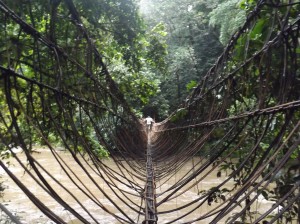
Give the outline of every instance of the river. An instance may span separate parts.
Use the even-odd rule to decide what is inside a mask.
[[[0,173],[2,185],[5,189],[4,194],[0,201],[8,210],[20,219],[22,223],[35,224],[49,224],[54,222],[50,220],[41,212],[34,205],[12,180],[8,176],[0,167]],[[101,220],[100,223],[106,224],[119,223],[116,219],[101,209],[82,193],[78,191],[77,186],[69,181],[65,176],[61,167],[57,165],[50,151],[44,148],[37,148],[34,153],[34,157],[57,178],[58,181],[68,187],[69,190],[74,193],[81,203],[87,207],[97,220]],[[41,189],[17,163],[12,157],[5,162],[9,162],[9,169],[17,176],[21,179],[22,183],[28,187],[38,198],[68,223],[78,224],[80,221],[67,211],[63,209],[60,205]],[[226,177],[217,177],[217,171],[215,171],[207,177],[197,186],[187,190],[179,197],[163,204],[158,208],[158,212],[174,209],[199,197],[198,193],[202,191],[207,190],[221,182]],[[95,192],[97,199],[113,213],[120,215],[120,213],[104,195],[96,189],[94,185],[87,176],[73,159],[69,153],[59,149],[58,153],[68,164],[76,174],[86,185],[91,192]],[[176,181],[180,180],[199,158],[195,158],[187,163],[173,176],[165,184],[163,180],[156,182],[157,193],[162,192],[172,186]],[[68,194],[64,194],[64,190],[54,183],[52,183],[57,192],[75,209],[81,214],[89,219],[87,215],[73,198]],[[181,223],[199,217],[199,214],[204,214],[213,207],[206,204],[197,209],[190,215],[173,223]],[[184,211],[189,211],[187,209],[169,214],[159,214],[159,223],[165,223],[173,219],[182,215]],[[117,197],[112,193],[110,188],[98,177],[97,181],[99,185],[118,205],[122,206]],[[270,207],[274,203],[262,199],[257,205],[257,210],[265,210]],[[130,208],[122,207],[129,216],[137,218],[135,213]],[[110,159],[106,159],[105,164],[113,168],[117,168],[114,162]],[[6,223],[4,213],[0,212],[0,224]],[[22,152],[18,152],[18,156],[25,163],[26,159]],[[193,222],[201,224],[209,223],[210,219],[203,221]],[[131,199],[137,203],[140,203],[139,199],[133,198]],[[230,188],[233,183],[229,182],[227,187]],[[143,221],[141,216],[138,223]],[[130,192],[131,189],[122,188]],[[89,223],[94,223],[91,218]],[[177,192],[181,194],[183,190]],[[198,180],[194,179],[191,183]],[[142,187],[144,183],[140,182]],[[219,223],[225,223],[225,217],[223,222]],[[138,182],[141,180],[135,180]]]

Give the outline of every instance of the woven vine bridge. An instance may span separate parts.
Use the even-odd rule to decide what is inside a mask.
[[[215,64],[201,80],[183,104],[165,120],[154,125],[151,131],[147,131],[144,122],[133,113],[111,76],[104,59],[85,26],[78,9],[79,1],[65,0],[51,2],[60,5],[68,16],[64,17],[55,16],[54,10],[58,5],[43,9],[51,16],[50,28],[43,33],[38,30],[31,17],[42,16],[32,3],[25,7],[22,14],[11,9],[13,2],[0,0],[1,42],[11,46],[7,49],[1,48],[0,63],[0,97],[4,102],[0,111],[0,151],[8,150],[14,161],[38,187],[38,191],[52,198],[55,208],[41,199],[36,193],[37,189],[23,182],[2,158],[0,165],[30,200],[51,220],[57,223],[67,223],[66,219],[60,216],[57,208],[66,211],[82,223],[105,223],[98,215],[101,210],[121,223],[281,223],[300,223],[300,156],[300,80],[299,63],[300,3],[296,1],[274,1],[260,0],[247,17],[245,24],[232,37]],[[256,52],[251,52],[249,46],[255,41],[249,33],[261,22],[261,14],[270,13],[269,30],[262,31],[265,36],[264,42],[256,43]],[[40,139],[53,159],[53,166],[61,169],[60,177],[51,174],[52,168],[45,166],[33,149],[36,138]],[[70,156],[63,156],[50,141],[50,136],[56,136]],[[100,157],[96,148],[100,146],[106,149],[110,156],[110,165]],[[214,174],[219,180],[206,189],[200,187]],[[1,208],[15,223],[21,223],[1,204]],[[263,199],[269,203],[263,210],[257,205]],[[7,32],[13,26],[16,34],[13,40]],[[60,38],[67,36],[75,43],[63,43]],[[86,137],[88,133],[97,139],[97,143]],[[16,146],[22,149],[22,154],[13,152]],[[72,52],[68,45],[77,46],[77,52]],[[78,174],[78,169],[85,175],[84,181]],[[61,27],[51,25],[60,21]],[[82,201],[83,196],[88,203]]]

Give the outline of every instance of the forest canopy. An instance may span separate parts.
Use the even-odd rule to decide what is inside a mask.
[[[246,9],[236,0],[227,1],[217,0],[208,2],[203,0],[193,1],[179,1],[167,0],[161,1],[151,0],[132,1],[89,0],[85,1],[73,1],[78,12],[82,23],[89,32],[89,36],[95,46],[100,52],[113,80],[114,80],[134,111],[141,116],[149,114],[159,119],[164,118],[180,104],[184,102],[185,98],[212,65],[220,54],[229,38],[245,19]],[[19,5],[7,0],[7,5],[36,30],[70,54],[78,61],[86,62],[86,66],[91,70],[96,69],[88,55],[83,54],[85,46],[82,35],[68,25],[67,20],[72,20],[72,15],[67,11],[63,10],[65,2],[60,0],[49,1],[19,1]],[[31,77],[29,60],[34,60],[35,52],[24,44],[19,44],[18,39],[24,39],[29,38],[21,34],[19,25],[7,23],[6,27],[2,27],[1,32],[2,37],[1,52],[2,57],[7,58],[5,66],[16,67],[16,62],[20,59],[23,63],[21,67],[28,70],[29,77]],[[44,60],[45,67],[51,62]]]
[[[300,95],[299,58],[300,3],[296,1],[240,0],[185,1],[173,0],[60,0],[38,1],[30,0],[7,1],[0,0],[0,71],[0,146],[1,156],[0,165],[39,208],[51,219],[58,223],[63,223],[60,216],[37,199],[10,170],[3,160],[10,156],[53,198],[66,210],[85,223],[90,222],[59,196],[64,193],[54,190],[45,176],[50,176],[33,152],[37,147],[44,146],[41,151],[48,151],[70,181],[95,204],[117,219],[130,223],[139,222],[140,215],[157,220],[155,208],[180,196],[194,187],[202,184],[202,180],[215,172],[218,178],[225,174],[225,180],[216,183],[211,189],[197,190],[195,197],[184,204],[160,213],[183,213],[173,217],[170,223],[190,214],[199,207],[216,203],[206,214],[201,214],[186,223],[212,217],[214,224],[225,218],[230,224],[238,220],[244,223],[255,221],[280,220],[287,223],[300,218],[299,187],[299,162]],[[84,173],[122,215],[110,212],[86,189],[80,188],[72,177],[74,171],[58,155],[63,151],[68,153]],[[136,212],[133,217],[117,204],[93,179],[86,167],[109,186],[126,207]],[[165,189],[158,187],[163,193],[154,194],[155,182],[175,177],[175,183]],[[270,208],[262,213],[252,206],[260,200],[259,196],[272,203]],[[182,179],[175,176],[178,170],[192,160],[193,164]],[[146,129],[144,117],[149,115],[155,119],[155,124]],[[112,158],[116,172],[104,163],[107,157]],[[16,148],[22,150],[25,162],[14,152]],[[134,194],[140,203],[133,203],[128,196]],[[82,207],[93,220],[97,220],[82,203]],[[133,175],[144,182],[144,186],[134,180]],[[283,209],[276,214],[272,214],[280,205]],[[76,198],[69,189],[69,196]],[[50,178],[60,185],[55,177]],[[153,207],[146,211],[151,202]],[[242,207],[232,214],[236,207]],[[231,187],[226,186],[227,182],[231,182]],[[119,188],[120,183],[126,190]],[[195,156],[199,161],[195,165]]]

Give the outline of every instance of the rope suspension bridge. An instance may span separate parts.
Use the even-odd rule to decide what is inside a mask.
[[[69,15],[67,19],[54,16],[54,10],[48,12],[53,21],[65,20],[60,34],[50,22],[49,35],[39,32],[31,17],[36,14],[33,3],[27,4],[22,15],[11,9],[12,2],[0,0],[1,42],[13,43],[10,48],[0,52],[0,96],[5,102],[0,111],[0,130],[1,150],[7,150],[12,154],[12,158],[30,179],[61,208],[83,223],[104,223],[98,216],[99,211],[104,211],[120,223],[269,223],[299,223],[300,217],[300,121],[300,83],[299,62],[300,2],[292,0],[286,1],[275,1],[259,0],[243,26],[232,37],[217,61],[182,105],[165,120],[155,124],[152,130],[147,132],[143,122],[135,116],[111,76],[103,58],[93,41],[81,18],[77,5],[71,0],[57,1]],[[55,223],[68,223],[52,206],[44,202],[32,187],[23,183],[2,159],[0,165],[36,207]],[[62,170],[61,174],[68,183],[61,181],[38,158],[33,149],[35,139],[42,139],[54,160],[53,167],[58,167]],[[250,31],[256,28],[263,13],[270,13],[270,25],[264,40],[254,52],[250,51],[251,40]],[[68,160],[59,153],[49,139],[50,134],[58,138],[70,155]],[[114,166],[108,166],[105,160],[99,159],[97,148],[100,144],[108,151]],[[211,175],[216,174],[220,180],[209,189],[202,190],[201,185]],[[66,43],[59,43],[59,37],[66,35],[77,42],[69,45],[77,46],[77,52],[72,52]],[[171,202],[186,196],[190,189],[197,189],[195,194],[177,206],[169,206]],[[273,203],[265,209],[260,209],[257,205],[262,197]],[[75,165],[69,166],[69,160],[74,161],[86,177],[83,181],[74,169]],[[13,23],[17,28],[15,39],[11,39],[7,32]],[[13,222],[20,223],[1,203],[0,209],[8,215]],[[12,149],[17,146],[21,147],[25,160]],[[88,133],[97,139],[98,145],[88,138]],[[84,203],[79,199],[83,195],[90,203]],[[243,60],[236,60],[237,55],[242,56]],[[71,185],[76,186],[76,190],[70,190]],[[51,10],[57,7],[53,1]],[[177,176],[180,169],[184,174]],[[25,46],[22,53],[19,46]],[[186,164],[193,164],[187,169]],[[173,185],[167,184],[172,179]]]

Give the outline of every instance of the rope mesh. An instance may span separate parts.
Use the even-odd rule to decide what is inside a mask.
[[[119,89],[110,76],[105,60],[94,44],[87,29],[81,19],[77,4],[70,0],[58,2],[65,11],[65,17],[56,17],[51,11],[55,4],[36,12],[34,3],[30,2],[20,11],[11,9],[13,2],[0,0],[1,42],[7,44],[6,50],[1,53],[1,69],[0,96],[5,102],[0,111],[0,128],[1,150],[9,150],[13,157],[38,186],[59,205],[84,223],[101,223],[96,211],[92,211],[89,206],[96,206],[122,223],[160,223],[160,217],[169,217],[165,223],[190,223],[203,221],[207,223],[256,223],[263,222],[273,223],[279,220],[299,221],[299,154],[300,80],[298,67],[299,59],[299,1],[259,1],[242,28],[233,35],[223,53],[182,105],[164,121],[156,124],[149,135],[150,145],[142,122],[133,114]],[[58,223],[66,223],[51,206],[46,204],[8,168],[2,159],[0,165],[29,198],[47,217]],[[69,183],[62,182],[36,158],[33,152],[34,143],[37,139],[45,144],[56,162],[53,166],[59,166]],[[264,42],[259,43],[255,52],[249,47],[253,40],[250,34],[260,21],[262,13],[270,13],[270,22]],[[88,178],[88,182],[83,181],[56,149],[51,140],[51,136],[55,136],[69,153],[71,158]],[[41,16],[45,11],[52,17],[46,33],[39,33],[33,16]],[[152,192],[155,207],[150,218],[144,208],[154,208],[144,204],[149,202],[146,196],[149,171],[154,182]],[[99,147],[103,147],[108,151],[114,166],[108,166],[105,160],[99,159]],[[201,186],[213,174],[221,178],[209,189],[203,190]],[[275,202],[264,211],[256,206],[263,196]],[[166,205],[185,197],[192,188],[195,194],[175,207]],[[26,157],[26,162],[12,150],[17,146],[21,147]],[[85,195],[91,203],[87,205],[81,202],[78,195]],[[66,44],[61,40],[67,35],[72,42]],[[69,187],[73,183],[77,189],[74,193]],[[114,209],[104,204],[107,199]],[[15,32],[14,39],[7,32]],[[65,198],[76,202],[76,207]],[[53,23],[61,25],[55,29]],[[180,169],[182,176],[176,176]],[[18,29],[11,31],[12,25]],[[286,182],[281,181],[284,176]]]

